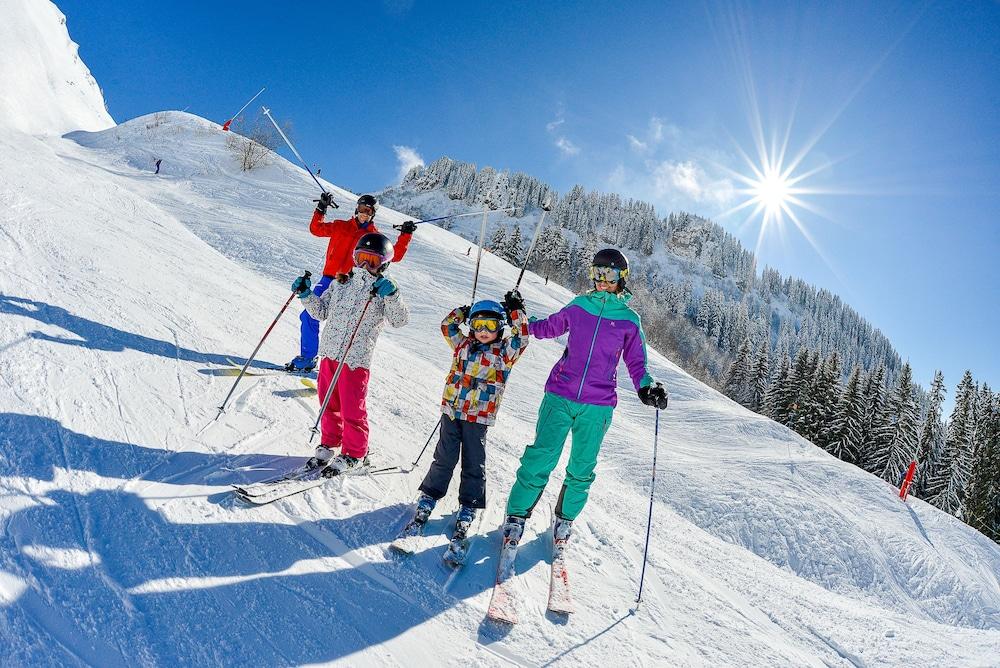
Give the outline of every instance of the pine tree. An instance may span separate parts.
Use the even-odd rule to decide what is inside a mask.
[[[752,363],[749,339],[744,339],[730,368],[724,386],[724,392],[732,399],[745,406],[749,405],[749,385]]]
[[[928,410],[923,424],[918,442],[918,450],[917,457],[918,467],[913,483],[913,494],[922,499],[928,499],[929,481],[938,469],[943,443],[944,428],[941,419],[941,414],[945,391],[943,375],[941,371],[936,371],[930,388]]]
[[[505,255],[507,247],[507,235],[503,226],[499,226],[492,236],[489,243],[489,250],[498,257],[505,259]]]
[[[885,425],[884,386],[885,367],[880,365],[866,378],[863,396],[865,410],[861,433],[861,446],[858,465],[870,472],[881,472],[884,468],[886,462],[880,447],[880,437]]]
[[[525,252],[520,225],[515,225],[513,231],[507,240],[506,259],[515,266],[519,266],[523,263],[524,253]]]
[[[804,436],[820,447],[827,447],[830,434],[829,428],[837,407],[840,391],[839,379],[840,375],[840,364],[838,352],[834,351],[817,367],[810,387],[804,424]]]
[[[788,356],[784,355],[781,359],[768,388],[765,399],[764,414],[778,422],[783,423],[776,415],[776,411],[782,400],[782,393],[787,386],[789,375],[791,371],[791,362]]]
[[[897,484],[899,477],[916,455],[918,420],[918,410],[912,386],[912,373],[910,365],[905,363],[897,380],[897,387],[890,402],[889,408],[891,431],[886,454],[886,463],[881,473],[881,477],[892,484]]]
[[[749,408],[761,414],[764,410],[770,372],[769,347],[769,341],[766,336],[761,342],[754,361],[752,372],[749,378]]]
[[[935,495],[929,500],[936,506],[952,515],[959,516],[961,512],[964,493],[968,478],[971,455],[971,440],[973,425],[972,421],[975,397],[975,389],[970,371],[967,370],[957,388],[955,404],[948,424],[945,445],[941,460],[941,468],[931,480],[931,489]]]
[[[976,413],[976,420],[970,478],[965,491],[965,500],[963,506],[963,520],[970,525],[994,540],[1000,539],[1000,517],[997,513],[1000,506],[1000,423],[1000,407],[997,402],[997,397],[984,385],[977,400]]]
[[[775,420],[794,429],[803,407],[800,402],[804,401],[805,391],[811,380],[809,369],[810,351],[803,347],[798,353],[791,371],[783,387],[778,389],[775,401],[774,416]]]
[[[832,422],[832,426],[826,447],[829,452],[840,459],[853,464],[857,464],[861,446],[861,430],[864,417],[864,404],[862,391],[860,367],[856,365],[853,369],[851,375],[843,392]]]

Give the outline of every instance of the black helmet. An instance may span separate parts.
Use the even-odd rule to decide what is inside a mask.
[[[364,205],[372,207],[373,211],[377,205],[377,201],[374,196],[369,194],[365,194],[358,198],[356,206],[360,207],[360,206]]]
[[[381,271],[391,262],[394,254],[394,247],[387,237],[380,233],[369,233],[362,236],[355,247],[354,256],[356,266],[360,266],[358,259],[359,252],[366,252],[367,257],[363,263],[372,265],[372,269],[376,271]],[[376,262],[371,254],[377,255],[380,259]]]
[[[615,249],[609,248],[598,251],[592,262],[592,266],[609,267],[621,270],[626,273],[629,268],[629,263],[627,258],[619,251]]]

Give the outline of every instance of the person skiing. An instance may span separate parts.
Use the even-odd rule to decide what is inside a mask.
[[[366,234],[379,232],[374,222],[377,204],[376,198],[371,195],[361,195],[357,201],[354,215],[349,219],[326,222],[324,218],[328,208],[333,202],[332,193],[325,192],[320,195],[310,223],[310,232],[315,236],[329,238],[323,275],[313,288],[313,293],[320,298],[334,280],[343,283],[354,267],[353,254],[360,239]],[[319,345],[319,322],[305,310],[300,315],[300,353],[285,366],[286,371],[299,372],[310,372],[316,367]],[[401,227],[401,234],[394,246],[394,255],[390,260],[397,263],[404,257],[416,226],[415,221],[405,221]]]
[[[478,511],[486,506],[485,448],[487,429],[494,424],[506,383],[512,368],[524,351],[530,339],[528,321],[523,300],[517,291],[506,293],[503,303],[483,299],[470,306],[460,306],[451,311],[441,323],[442,334],[454,353],[442,396],[439,438],[430,467],[419,487],[420,495],[414,517],[399,536],[419,535],[437,501],[445,496],[457,463],[461,460],[461,476],[458,496],[460,506],[452,541],[463,540]],[[460,327],[468,319],[469,335],[464,334]],[[505,337],[505,326],[510,323],[510,335]]]
[[[157,158],[155,161],[155,170],[154,174],[159,174],[162,159]]]
[[[589,272],[595,289],[575,298],[552,316],[530,322],[530,336],[541,339],[556,338],[568,332],[568,341],[562,356],[550,372],[539,411],[534,442],[525,449],[507,503],[503,539],[510,567],[525,525],[545,487],[551,472],[558,463],[567,435],[572,432],[573,439],[564,482],[555,509],[553,537],[556,550],[560,555],[571,533],[572,523],[583,509],[592,483],[600,446],[609,427],[616,404],[617,366],[623,356],[639,398],[644,404],[658,408],[667,408],[667,392],[649,375],[645,337],[638,314],[628,306],[632,294],[625,286],[629,271],[627,258],[616,249],[603,249],[595,255]]]
[[[318,296],[310,288],[310,278],[298,277],[291,288],[298,293],[307,312],[317,320],[327,320],[318,349],[322,357],[317,385],[319,398],[322,403],[339,366],[343,366],[327,407],[321,418],[321,442],[307,463],[308,469],[325,465],[324,476],[337,475],[367,464],[368,430],[366,399],[370,368],[376,341],[386,322],[393,327],[401,327],[408,323],[408,310],[395,282],[383,274],[395,255],[393,244],[381,233],[367,233],[357,242],[353,255],[355,268]],[[334,450],[339,447],[342,451],[335,456]]]

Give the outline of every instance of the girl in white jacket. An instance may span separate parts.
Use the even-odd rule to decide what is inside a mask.
[[[337,475],[363,464],[368,450],[368,428],[366,398],[370,367],[376,341],[385,324],[400,328],[408,323],[408,310],[394,281],[382,274],[393,258],[393,246],[385,236],[378,232],[361,237],[354,252],[355,268],[344,283],[333,282],[319,298],[311,292],[309,278],[299,277],[292,285],[293,290],[298,291],[304,307],[311,316],[321,321],[326,320],[320,339],[319,354],[321,358],[318,382],[318,395],[321,403],[339,367],[343,367],[326,409],[321,418],[321,442],[307,465],[311,467],[326,466],[325,475]],[[334,456],[338,446],[342,452]]]

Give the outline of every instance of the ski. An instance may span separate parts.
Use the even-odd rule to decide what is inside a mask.
[[[556,534],[560,521],[553,511],[553,522],[550,532],[550,536],[552,543],[552,556],[549,594],[547,607],[549,611],[561,614],[571,614],[576,610],[570,593],[568,572],[565,561],[565,552],[570,532],[568,523],[562,524],[567,528],[561,537]]]
[[[243,501],[255,505],[263,505],[304,492],[308,490],[322,485],[332,480],[340,480],[344,478],[367,474],[372,469],[367,459],[356,467],[340,474],[329,475],[328,466],[309,469],[300,468],[283,477],[247,486],[233,486],[234,494]]]
[[[300,383],[311,390],[318,391],[318,387],[316,383],[310,378],[302,377],[304,378],[300,378]]]
[[[257,363],[260,364],[248,368],[244,375],[249,376],[274,376],[287,375],[298,376],[304,379],[311,378],[311,375],[315,373],[315,369],[308,371],[292,371],[280,366],[271,364]],[[231,369],[224,369],[222,375],[238,375],[242,369],[243,365],[230,358],[226,358],[226,362],[230,365]]]
[[[247,503],[258,506],[263,505],[301,493],[324,484],[336,478],[324,478],[320,472],[311,476],[273,483],[267,490],[263,490],[257,493],[248,494],[238,488],[234,492],[236,497]]]
[[[575,612],[575,607],[570,594],[568,575],[564,559],[560,557],[553,559],[551,568],[550,587],[547,607],[549,611],[567,615]]]
[[[520,535],[512,538],[505,529],[499,560],[495,584],[487,612],[487,618],[497,622],[513,625],[519,621],[517,611],[518,605],[517,596],[513,586],[513,580],[515,573],[515,564],[517,549],[520,539]]]

